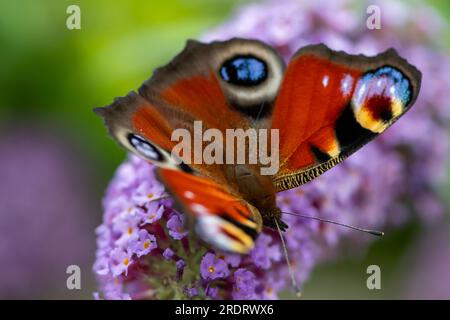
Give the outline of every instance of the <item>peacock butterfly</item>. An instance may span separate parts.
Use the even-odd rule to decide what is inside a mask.
[[[297,187],[317,177],[342,161],[388,128],[412,106],[420,90],[421,73],[392,49],[373,57],[348,54],[331,50],[322,44],[306,46],[297,51],[287,66],[273,48],[259,41],[234,38],[223,42],[202,43],[190,40],[184,50],[167,65],[156,70],[151,78],[144,83],[137,92],[132,91],[126,97],[117,98],[110,106],[94,109],[103,117],[111,135],[124,147],[156,165],[159,178],[169,190],[182,210],[195,218],[197,231],[204,240],[221,249],[245,254],[253,248],[255,239],[264,227],[277,228],[280,232],[288,227],[281,219],[282,214],[275,201],[277,192]],[[192,158],[194,152],[185,152],[178,158],[171,152],[177,143],[172,139],[173,130],[182,129],[193,134],[195,121],[200,121],[207,128],[223,134],[230,129],[264,129],[277,130],[279,142],[271,152],[277,152],[279,163],[277,173],[268,175],[261,174],[261,163],[187,163],[186,159]],[[220,157],[226,157],[228,150],[223,149]]]

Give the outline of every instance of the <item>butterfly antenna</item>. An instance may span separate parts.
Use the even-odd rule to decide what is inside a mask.
[[[315,220],[323,222],[337,225],[362,232],[371,234],[377,236],[384,236],[384,232],[376,230],[366,229],[346,224],[326,219],[301,214],[288,212],[282,212],[282,213],[296,216],[304,218],[309,219]]]
[[[293,288],[298,298],[299,297],[301,296],[301,292],[297,284],[291,263],[289,257],[287,248],[282,232],[276,219],[274,219],[279,235],[282,245],[286,262],[291,279]]]

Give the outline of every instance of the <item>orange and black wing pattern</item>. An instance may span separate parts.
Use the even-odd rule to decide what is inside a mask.
[[[207,242],[222,250],[240,253],[248,253],[254,246],[254,240],[261,231],[262,225],[260,213],[252,206],[217,183],[210,179],[175,170],[167,169],[158,169],[158,175],[159,177],[185,211],[189,213],[197,219],[195,220],[197,233]]]
[[[390,126],[409,109],[417,97],[420,87],[421,74],[418,70],[403,59],[392,49],[374,57],[368,57],[360,55],[351,55],[331,50],[324,45],[312,45],[300,49],[288,65],[274,108],[271,128],[279,130],[280,144],[280,169],[273,179],[275,187],[279,191],[293,188],[308,182],[339,163]]]
[[[146,160],[160,167],[169,168],[180,170],[188,168],[182,165],[181,161],[173,158],[171,151],[175,144],[171,139],[173,127],[154,104],[145,99],[132,90],[127,96],[116,98],[111,105],[94,109],[96,113],[102,116],[111,136],[125,148]]]

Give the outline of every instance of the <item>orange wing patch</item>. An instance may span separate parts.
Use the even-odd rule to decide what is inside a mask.
[[[316,148],[330,157],[336,156],[339,152],[339,145],[334,132],[334,125],[337,119],[344,109],[353,93],[355,81],[361,73],[356,70],[350,69],[313,55],[303,55],[293,60],[288,68],[275,106],[275,110],[271,127],[280,129],[280,153],[281,165],[279,174],[285,173],[293,168],[313,166],[317,161],[317,155],[312,151]]]
[[[215,128],[224,132],[228,128],[244,128],[248,126],[248,122],[229,106],[223,91],[215,74],[212,72],[205,76],[195,76],[177,81],[166,88],[161,94],[162,99],[170,106],[180,107],[178,110],[186,113],[189,118],[196,119],[200,119],[210,128]]]
[[[149,104],[146,104],[139,107],[133,115],[131,120],[134,128],[137,132],[146,138],[162,148],[168,151],[172,150],[172,149],[175,144],[171,139],[172,130],[173,130],[165,118],[153,107]]]

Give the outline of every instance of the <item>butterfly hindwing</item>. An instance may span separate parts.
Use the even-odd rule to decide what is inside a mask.
[[[218,248],[223,250],[241,253],[246,253],[253,248],[255,239],[260,232],[262,227],[260,214],[256,209],[244,200],[233,194],[228,190],[210,179],[175,170],[165,169],[159,169],[158,172],[159,177],[182,207],[184,211],[189,213],[196,218],[196,228],[197,232],[204,240]]]
[[[312,45],[299,50],[288,65],[274,108],[271,127],[279,130],[280,140],[280,168],[273,180],[278,191],[293,188],[308,182],[340,162],[386,129],[408,110],[415,100],[420,88],[420,72],[403,59],[392,49],[374,57],[367,57],[360,55],[348,55],[342,52],[333,51],[322,45]]]

